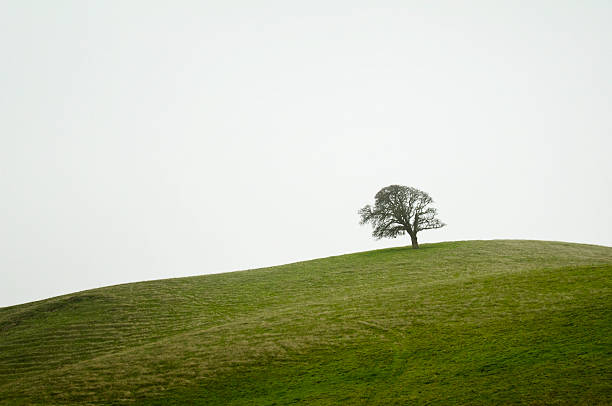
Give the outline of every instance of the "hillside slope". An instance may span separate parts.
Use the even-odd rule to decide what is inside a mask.
[[[612,247],[536,241],[464,241],[422,245],[422,249],[398,248],[358,253],[256,270],[113,286],[0,309],[0,404],[217,404],[254,405],[299,403],[308,404],[612,404]]]

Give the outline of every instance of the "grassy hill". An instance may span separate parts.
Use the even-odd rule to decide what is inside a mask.
[[[422,249],[396,248],[352,254],[249,271],[112,286],[0,309],[0,404],[233,404],[237,405],[308,404],[586,404],[612,404],[612,248],[607,247],[540,241],[466,241],[422,245]]]

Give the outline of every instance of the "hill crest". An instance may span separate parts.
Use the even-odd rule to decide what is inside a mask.
[[[357,403],[386,403],[390,401],[487,403],[591,400],[604,403],[610,399],[610,354],[612,286],[612,248],[569,243],[511,240],[424,243],[420,249],[394,248],[349,254],[254,270],[116,285],[0,309],[0,400],[0,404],[180,402],[255,404],[301,402],[310,404]],[[465,381],[480,388],[477,394],[465,387]]]

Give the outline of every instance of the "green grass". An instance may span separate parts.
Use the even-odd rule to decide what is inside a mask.
[[[536,241],[466,241],[422,245],[422,249],[396,248],[365,252],[249,271],[112,286],[0,309],[0,404],[231,404],[235,405],[328,404],[457,404],[612,405],[612,247]]]

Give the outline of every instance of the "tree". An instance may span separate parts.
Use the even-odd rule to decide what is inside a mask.
[[[413,249],[419,248],[417,237],[418,232],[423,230],[440,228],[446,225],[436,218],[437,209],[428,206],[433,203],[433,199],[425,192],[411,187],[396,185],[391,185],[381,189],[375,196],[375,202],[374,207],[367,205],[358,211],[361,218],[360,224],[371,223],[373,228],[372,236],[378,239],[385,238],[394,238],[400,235],[408,234],[411,239]]]

